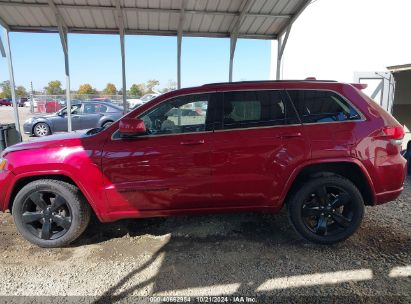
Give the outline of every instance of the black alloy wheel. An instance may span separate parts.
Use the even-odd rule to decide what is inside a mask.
[[[20,189],[14,200],[12,208],[12,213],[16,227],[23,237],[32,243],[42,247],[52,248],[66,246],[76,240],[84,231],[88,225],[92,211],[88,202],[76,185],[59,180],[49,179],[41,179],[29,183]]]
[[[290,221],[298,234],[304,238],[310,241],[323,244],[331,244],[345,240],[353,234],[360,226],[364,212],[364,202],[361,194],[355,185],[349,180],[343,177],[336,175],[316,178],[303,184],[291,197],[288,203],[288,212]]]
[[[309,230],[318,235],[324,236],[327,235],[334,235],[341,232],[351,225],[355,210],[353,210],[349,194],[344,190],[335,186],[320,185],[311,193],[307,197],[303,204],[301,212],[304,223]]]
[[[23,204],[23,208],[21,210],[21,218],[27,230],[31,232],[34,236],[44,240],[52,240],[60,237],[67,233],[71,226],[72,220],[72,213],[69,206],[64,198],[56,193],[49,191],[39,191],[30,195]]]

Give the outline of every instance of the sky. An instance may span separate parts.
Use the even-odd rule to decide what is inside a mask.
[[[311,76],[321,79],[330,79],[351,82],[355,71],[384,71],[387,66],[411,63],[411,41],[409,37],[411,0],[317,0],[306,9],[293,25],[283,57],[282,75],[284,79],[302,79]],[[88,83],[101,91],[109,81],[121,89],[121,64],[119,35],[99,35],[69,34],[69,50],[71,77],[71,89],[76,90],[83,83]],[[22,85],[29,89],[31,80],[35,90],[41,90],[51,80],[60,80],[64,84],[64,59],[58,34],[42,34],[10,33],[11,44],[16,85]],[[140,83],[152,79],[160,80],[160,87],[165,86],[170,80],[176,81],[176,37],[140,36],[128,35],[125,40],[126,52],[126,75],[128,88],[134,83]],[[217,38],[183,38],[182,51],[182,86],[186,87],[228,80],[229,39]],[[268,40],[238,39],[234,62],[234,81],[269,79],[275,69],[277,44]],[[7,61],[0,57],[0,81],[8,79]]]

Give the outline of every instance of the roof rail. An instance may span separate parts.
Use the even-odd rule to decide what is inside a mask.
[[[289,79],[291,80],[264,80],[246,81],[228,82],[224,82],[208,83],[201,86],[205,86],[217,85],[238,84],[243,84],[262,83],[272,83],[291,82],[338,82],[334,80],[320,80],[308,79],[300,80],[302,79],[295,80]]]

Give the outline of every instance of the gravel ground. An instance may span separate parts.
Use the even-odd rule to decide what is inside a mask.
[[[14,123],[14,118],[13,107],[7,106],[0,106],[0,124],[3,124]],[[40,114],[34,114],[30,113],[30,109],[25,107],[19,107],[19,118],[20,122],[21,130],[23,130],[23,127],[24,121],[31,117],[35,116]],[[29,136],[25,134],[22,134],[23,139],[24,141],[29,140]]]
[[[69,248],[55,249],[41,249],[26,242],[16,231],[10,214],[0,214],[0,296],[92,296],[88,298],[80,298],[88,302],[110,302],[143,299],[131,297],[152,295],[179,296],[233,295],[252,296],[259,302],[271,301],[269,297],[274,295],[276,300],[297,297],[301,299],[343,299],[350,302],[411,302],[411,186],[411,178],[401,198],[394,202],[376,207],[367,207],[365,219],[360,230],[347,241],[333,246],[319,246],[302,241],[288,224],[286,212],[276,215],[260,214],[205,215],[200,216],[127,220],[109,224],[101,224],[94,220],[84,235]],[[2,297],[5,302],[15,298]]]

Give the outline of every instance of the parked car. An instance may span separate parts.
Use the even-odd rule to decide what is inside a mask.
[[[4,99],[0,98],[0,106],[12,106],[12,102],[7,99]]]
[[[72,123],[72,130],[88,129],[98,127],[106,127],[120,118],[123,114],[123,109],[120,107],[110,103],[100,102],[83,102],[71,105]],[[23,128],[25,133],[39,137],[46,136],[56,132],[66,132],[68,127],[67,116],[67,109],[66,107],[55,113],[47,115],[33,117],[25,121]]]
[[[139,99],[127,99],[128,105],[129,103],[129,108],[132,109],[136,108],[159,96],[162,94],[158,93],[149,93],[151,94],[146,94],[142,97]]]
[[[283,208],[287,208],[291,223],[300,236],[315,243],[330,244],[345,240],[358,229],[363,217],[365,205],[376,206],[396,199],[403,189],[407,161],[399,154],[404,131],[400,124],[354,85],[335,82],[310,80],[306,81],[273,81],[212,84],[169,92],[129,113],[109,127],[52,136],[14,145],[4,151],[0,160],[0,210],[11,209],[16,228],[27,240],[42,247],[54,247],[65,246],[79,237],[86,228],[93,212],[102,223],[127,218],[135,218],[216,212],[259,211],[277,213]],[[168,113],[202,102],[205,115],[199,116],[170,117]]]

